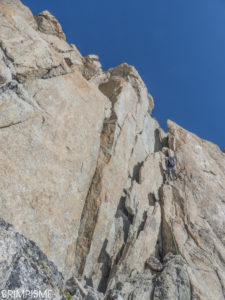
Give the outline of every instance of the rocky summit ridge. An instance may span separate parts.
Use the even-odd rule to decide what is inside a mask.
[[[154,101],[135,68],[124,63],[103,73],[97,55],[82,56],[74,44],[67,44],[65,35],[58,21],[46,10],[35,17],[19,0],[0,0],[0,293],[9,290],[37,289],[43,291],[50,288],[54,294],[53,299],[65,299],[172,300],[224,300],[225,293],[225,154],[214,144],[198,137],[168,120],[168,133],[164,132],[151,114],[154,107]],[[165,162],[167,155],[175,155],[178,179],[169,182]],[[30,294],[26,299],[33,299]]]

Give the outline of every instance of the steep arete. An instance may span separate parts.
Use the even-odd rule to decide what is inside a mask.
[[[0,206],[1,218],[12,225],[16,231],[35,243],[41,249],[35,248],[51,270],[40,277],[49,279],[59,299],[65,299],[67,293],[75,299],[130,299],[134,300],[161,299],[211,299],[224,300],[225,293],[225,155],[217,146],[194,135],[168,120],[168,133],[164,132],[151,114],[155,103],[135,68],[124,63],[103,73],[97,55],[82,56],[74,45],[67,44],[65,35],[58,21],[46,10],[34,18],[29,9],[19,1],[0,0]],[[0,269],[8,268],[12,274],[13,262],[5,253],[8,244],[8,224],[1,221],[0,231],[2,242],[0,248]],[[170,153],[176,160],[177,178],[169,181],[165,160]],[[0,272],[0,290],[8,288],[5,278]],[[38,270],[43,270],[43,261],[34,260]],[[13,245],[17,242],[14,231],[9,229]],[[17,277],[22,279],[24,268],[18,268]],[[38,282],[40,275],[37,271],[33,277]],[[33,247],[34,243],[26,242],[26,248]],[[17,251],[17,259],[24,254]],[[41,282],[36,288],[43,287]],[[48,261],[44,253],[53,264]]]

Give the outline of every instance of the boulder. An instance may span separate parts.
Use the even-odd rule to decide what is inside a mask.
[[[158,272],[162,271],[163,267],[163,265],[161,263],[156,257],[152,256],[148,258],[146,262],[146,266],[150,268],[152,270]]]
[[[61,39],[65,40],[66,38],[66,37],[59,22],[58,22],[56,18],[47,11],[43,11],[34,18],[36,19],[38,26],[38,30],[39,30],[44,33],[50,35],[55,35]]]
[[[65,298],[61,294],[63,287],[63,278],[61,272],[60,274],[55,265],[47,259],[46,255],[42,253],[35,243],[27,239],[19,233],[15,232],[11,225],[7,223],[2,219],[0,219],[0,294],[0,298],[4,299],[9,297],[9,292],[13,293],[13,298],[16,299],[22,298],[31,299],[37,298],[45,297],[45,299],[54,297],[55,300],[64,300]]]

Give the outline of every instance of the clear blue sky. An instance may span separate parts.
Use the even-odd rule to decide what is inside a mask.
[[[135,66],[146,84],[155,101],[155,107],[153,114],[158,120],[162,127],[166,130],[166,120],[170,119],[194,133],[219,145],[223,151],[225,147],[225,128],[224,124],[225,114],[225,0],[115,0],[111,1],[103,0],[66,0],[62,1],[56,0],[23,0],[24,5],[29,6],[34,14],[47,9],[58,18],[67,36],[67,41],[76,44],[82,55],[93,54],[98,54],[105,70],[124,62]]]

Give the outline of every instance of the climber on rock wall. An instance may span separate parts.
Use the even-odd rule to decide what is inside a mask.
[[[175,175],[175,179],[177,179],[176,166],[176,162],[174,156],[169,155],[169,157],[166,157],[166,164],[169,180],[173,180],[173,174]]]

